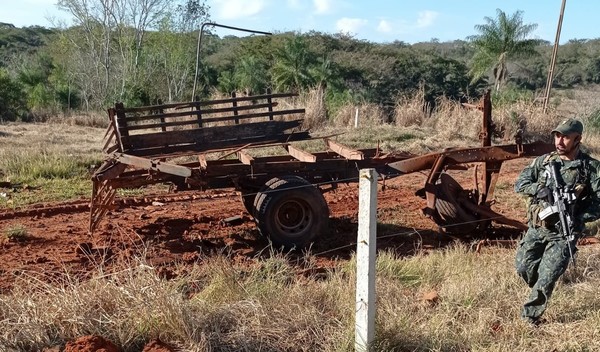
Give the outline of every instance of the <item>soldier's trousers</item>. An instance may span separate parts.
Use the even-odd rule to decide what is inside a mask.
[[[576,251],[576,240],[568,241],[558,233],[549,230],[545,228],[534,228],[530,227],[518,245],[515,261],[516,270],[519,276],[522,277],[532,290],[528,298],[524,304],[521,315],[524,319],[535,320],[539,319],[544,312],[553,290],[558,279],[566,270],[570,259],[569,242],[574,255]]]

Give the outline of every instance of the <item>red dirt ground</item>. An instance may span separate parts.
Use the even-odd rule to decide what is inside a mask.
[[[210,198],[122,208],[107,214],[93,235],[87,235],[88,213],[85,208],[81,211],[42,216],[14,216],[0,221],[0,230],[23,225],[29,236],[23,241],[11,241],[4,239],[0,243],[0,293],[8,293],[19,279],[27,280],[34,275],[48,282],[59,281],[66,273],[84,278],[101,264],[108,270],[137,257],[143,257],[166,278],[176,275],[175,268],[181,268],[181,263],[198,264],[207,256],[226,253],[235,262],[251,262],[267,254],[268,241],[260,235],[252,219],[245,210],[237,193],[231,190],[208,191],[218,196]],[[439,233],[435,224],[420,213],[426,202],[413,194],[425,183],[427,175],[423,173],[413,173],[386,181],[386,188],[378,194],[378,221],[384,224],[378,231],[378,247],[409,255],[417,249],[433,249],[448,243],[453,239]],[[357,228],[358,184],[352,183],[325,194],[330,210],[330,236],[315,243],[311,250],[320,267],[329,267],[336,260],[349,258],[355,249]],[[517,160],[504,163],[497,185],[496,194],[512,192],[512,185],[518,173],[527,164],[528,160]],[[523,209],[514,209],[514,205],[504,205],[499,203],[492,208],[512,218],[523,220]],[[519,233],[511,228],[494,226],[494,231],[486,236],[514,237]],[[472,188],[472,171],[461,171],[454,175],[466,188]],[[234,224],[226,224],[224,220],[235,215],[243,220]]]

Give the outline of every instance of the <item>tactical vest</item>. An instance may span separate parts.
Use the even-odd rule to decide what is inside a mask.
[[[566,161],[561,159],[557,152],[551,152],[543,160],[541,165],[542,169],[538,177],[538,183],[540,188],[547,187],[551,189],[555,187],[547,170],[546,167],[551,161],[557,161],[561,164],[560,173],[567,188],[576,193],[578,200],[571,210],[571,214],[576,219],[578,214],[578,207],[589,191],[591,187],[589,183],[590,179],[589,170],[589,158],[583,153],[578,155],[578,158],[572,161]],[[554,224],[544,223],[538,217],[539,212],[549,205],[545,200],[534,197],[530,197],[530,202],[527,215],[529,223],[537,227],[543,226],[549,228]]]
[[[542,187],[546,186],[553,188],[553,184],[547,184],[550,177],[546,168],[550,161],[558,161],[561,165],[560,173],[568,189],[569,188],[575,188],[575,185],[581,185],[588,189],[590,188],[589,181],[588,159],[585,154],[580,154],[581,157],[572,161],[565,161],[560,158],[557,152],[551,152],[543,159],[542,164],[543,170],[539,176],[538,184]]]

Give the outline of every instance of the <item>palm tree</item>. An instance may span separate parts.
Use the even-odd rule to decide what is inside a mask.
[[[245,56],[236,64],[233,77],[239,89],[243,90],[247,96],[254,94],[258,92],[262,92],[267,85],[269,79],[268,78],[267,71],[264,63],[258,58],[254,56]]]
[[[535,49],[537,45],[541,44],[544,41],[537,39],[528,39],[528,36],[537,28],[537,24],[524,24],[522,17],[523,11],[517,11],[508,17],[502,10],[497,9],[497,18],[484,17],[486,24],[475,25],[475,29],[481,34],[472,36],[468,38],[472,43],[476,51],[472,59],[472,66],[470,73],[473,77],[474,82],[492,70],[495,78],[495,86],[497,91],[504,84],[508,76],[507,63],[511,60],[533,56],[538,54]]]
[[[308,43],[300,36],[296,36],[291,39],[286,40],[283,47],[277,51],[275,57],[276,61],[272,70],[275,89],[290,90],[297,92],[301,89],[311,86],[314,82],[309,69],[315,62],[314,54],[309,51]]]

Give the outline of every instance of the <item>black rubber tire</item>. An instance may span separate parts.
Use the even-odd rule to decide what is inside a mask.
[[[275,177],[266,182],[260,189],[258,192],[254,190],[242,189],[241,194],[242,192],[242,201],[246,209],[250,215],[256,218],[255,214],[256,210],[257,200],[262,192],[264,192],[268,190],[272,184],[280,180],[279,178]]]
[[[242,189],[241,192],[241,199],[244,206],[248,213],[253,216],[254,212],[254,203],[257,193],[256,191],[248,189]]]
[[[461,207],[458,201],[458,197],[463,190],[459,183],[446,173],[442,173],[436,186],[436,197],[435,208],[441,220],[441,225],[444,232],[455,234],[462,234],[469,233],[477,229],[478,222],[478,218]]]
[[[327,234],[329,229],[329,211],[328,206],[320,190],[301,177],[295,176],[287,176],[268,181],[267,189],[258,193],[254,203],[255,209],[255,219],[261,234],[268,236],[276,247],[282,247],[288,250],[304,248],[316,238]]]
[[[242,186],[241,193],[241,199],[244,206],[247,211],[251,216],[255,217],[256,201],[260,193],[265,191],[269,188],[271,184],[280,180],[279,178],[273,178],[268,181],[257,191],[252,188],[243,188]]]

